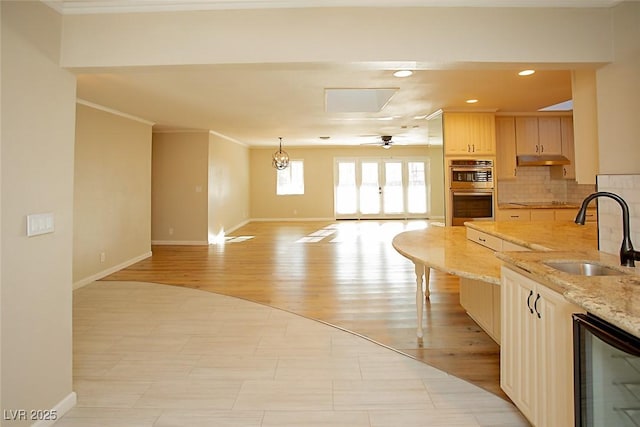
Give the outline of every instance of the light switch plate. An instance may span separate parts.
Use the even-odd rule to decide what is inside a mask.
[[[32,214],[27,216],[27,236],[30,237],[43,234],[52,233],[54,232],[54,213],[41,213],[39,214]]]

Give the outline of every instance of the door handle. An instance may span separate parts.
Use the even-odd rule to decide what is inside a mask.
[[[541,315],[539,311],[538,310],[538,301],[539,301],[541,297],[540,293],[539,295],[538,293],[536,299],[534,303],[534,308],[538,318],[541,318]]]
[[[533,295],[533,290],[530,290],[530,293],[527,299],[527,305],[529,309],[531,314],[534,312],[530,304],[530,300]]]

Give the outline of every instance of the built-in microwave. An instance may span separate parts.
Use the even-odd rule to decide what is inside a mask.
[[[465,221],[484,220],[494,220],[494,195],[493,160],[465,159],[450,159],[449,164],[450,198],[448,218],[448,225],[463,225]]]
[[[452,159],[449,163],[449,171],[450,185],[451,189],[476,188],[494,188],[493,173],[493,160],[463,159]]]

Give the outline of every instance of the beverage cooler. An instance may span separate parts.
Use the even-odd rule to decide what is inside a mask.
[[[640,339],[593,315],[573,314],[574,332],[575,425],[581,427],[611,426],[624,427],[640,427]]]

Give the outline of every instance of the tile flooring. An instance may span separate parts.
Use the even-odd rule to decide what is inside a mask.
[[[346,331],[281,310],[239,299],[193,289],[147,283],[106,281],[93,283],[74,292],[74,388],[78,399],[76,407],[56,423],[56,427],[83,426],[137,427],[216,426],[524,426],[529,425],[511,404],[486,391],[420,362]]]

